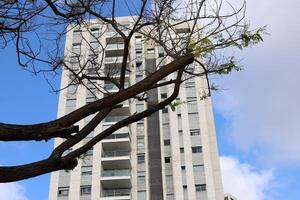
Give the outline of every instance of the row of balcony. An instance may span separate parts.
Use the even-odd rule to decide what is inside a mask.
[[[105,138],[102,142],[102,147],[101,164],[102,168],[100,181],[101,181],[102,190],[101,195],[101,200],[131,200],[131,161],[130,157],[131,149],[130,134],[124,128],[123,132],[115,133]],[[115,122],[123,119],[128,116],[117,115],[124,112],[114,113],[116,115],[108,116],[104,122]]]

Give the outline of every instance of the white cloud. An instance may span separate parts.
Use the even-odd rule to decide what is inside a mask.
[[[264,164],[268,164],[273,166],[288,165],[300,165],[300,147],[299,143],[300,139],[300,107],[299,78],[300,70],[298,60],[300,56],[299,50],[300,46],[300,40],[296,39],[300,30],[300,26],[295,26],[298,13],[297,10],[300,9],[300,2],[296,1],[288,0],[284,2],[277,0],[265,0],[267,1],[249,0],[248,3],[248,17],[253,24],[268,25],[268,31],[271,35],[265,37],[265,42],[248,50],[243,51],[238,57],[243,59],[242,63],[245,67],[245,71],[239,72],[218,81],[218,85],[225,90],[214,96],[215,109],[231,122],[226,131],[227,137],[230,141],[238,150],[242,150],[256,156],[256,160],[260,160]],[[267,9],[271,13],[266,13]]]
[[[17,183],[0,183],[0,199],[3,200],[28,200],[28,199],[25,194],[25,189],[21,184]]]
[[[224,191],[225,193],[229,193],[236,197],[239,200],[263,200],[267,199],[265,191],[268,190],[270,186],[273,179],[272,170],[259,171],[255,170],[251,165],[239,162],[236,158],[228,156],[221,156],[220,158],[223,183]]]

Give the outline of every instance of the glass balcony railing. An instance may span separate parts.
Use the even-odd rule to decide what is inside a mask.
[[[105,122],[117,122],[122,120],[128,117],[129,116],[109,116],[105,118],[104,121]]]
[[[111,50],[124,49],[124,44],[108,44],[105,49],[107,50]]]
[[[106,137],[103,139],[115,139],[128,138],[129,137],[129,133],[121,133],[117,134],[113,134]]]
[[[105,84],[104,87],[105,90],[118,90],[118,87],[116,85],[112,84]]]
[[[117,176],[130,176],[130,170],[126,169],[119,169],[117,170],[106,170],[102,171],[102,177],[106,177]]]
[[[118,90],[118,88],[115,84],[107,83],[105,84],[104,85],[104,89],[109,91],[110,90]],[[125,82],[125,85],[124,85],[126,89],[129,85],[129,83],[127,82]]]
[[[106,63],[121,63],[123,60],[123,56],[119,56],[117,57],[106,57],[105,60]]]
[[[121,71],[120,69],[112,69],[107,67],[107,68],[104,69],[104,73],[107,74],[108,74],[112,77],[120,77]],[[130,73],[130,71],[128,70],[125,71],[125,76],[129,77]]]
[[[111,189],[107,190],[103,190],[103,196],[106,197],[121,196],[129,196],[130,194],[130,189]]]
[[[108,157],[113,157],[124,156],[128,156],[130,155],[130,151],[106,151],[102,153],[102,156],[103,158]]]

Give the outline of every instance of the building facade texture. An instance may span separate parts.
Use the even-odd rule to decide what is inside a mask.
[[[80,159],[78,165],[74,170],[53,172],[51,176],[49,200],[163,200],[219,200],[224,199],[219,163],[212,107],[210,98],[201,100],[201,92],[206,85],[206,80],[202,78],[193,78],[184,82],[177,99],[178,105],[174,110],[169,106],[147,118],[120,129],[97,144]],[[65,55],[70,59],[75,71],[79,61],[72,61],[72,53],[89,55],[88,51],[97,52],[99,59],[103,57],[104,70],[112,72],[122,60],[122,41],[116,37],[116,33],[107,27],[104,34],[96,40],[91,34],[98,35],[104,25],[98,22],[91,21],[88,27],[82,28],[69,28],[66,39]],[[160,64],[166,64],[169,59],[162,59],[164,53],[162,49],[146,41],[143,35],[135,34],[130,43],[130,71],[126,75],[126,85],[132,85],[147,75],[145,71],[150,72]],[[163,99],[169,97],[173,88],[169,86],[151,90],[147,92],[148,102],[131,100],[123,103],[123,107],[113,110],[97,127],[90,135],[74,148],[78,147],[87,142],[95,134],[104,130],[132,113],[139,112]],[[95,96],[92,92],[94,86],[87,82],[87,87],[72,85],[60,92],[58,114],[58,118],[80,107],[101,97],[102,93]],[[61,89],[70,84],[71,75],[69,70],[62,70]],[[114,86],[104,81],[96,81],[92,83],[100,86],[110,92],[117,91]],[[127,26],[133,23],[132,18],[128,17],[119,17],[118,22]],[[88,117],[77,124],[81,127],[87,123],[92,117]],[[100,45],[105,45],[105,51],[98,51],[100,39]],[[61,143],[63,139],[55,139],[55,147]],[[93,73],[93,69],[87,69]]]

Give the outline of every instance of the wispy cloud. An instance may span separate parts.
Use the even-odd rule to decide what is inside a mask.
[[[3,200],[28,200],[28,199],[25,194],[25,190],[24,186],[18,183],[0,183],[0,199]]]
[[[264,200],[267,198],[265,193],[269,188],[273,179],[273,174],[271,170],[267,170],[259,171],[255,170],[251,165],[244,163],[239,162],[236,158],[228,156],[222,156],[220,157],[222,176],[223,182],[224,192],[232,194],[240,200]]]

